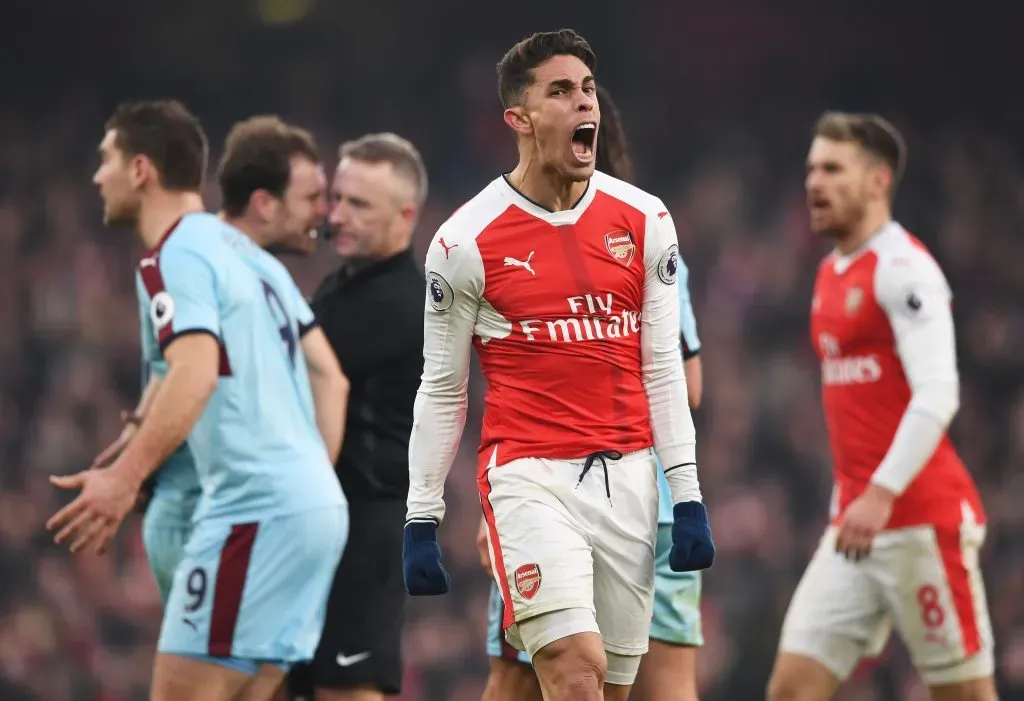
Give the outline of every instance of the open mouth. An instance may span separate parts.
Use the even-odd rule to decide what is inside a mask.
[[[588,162],[594,157],[594,148],[597,130],[597,123],[589,122],[580,125],[574,130],[571,141],[573,155],[581,162]]]
[[[809,208],[813,211],[822,211],[827,210],[830,206],[830,202],[824,197],[815,196],[810,198],[808,202]]]

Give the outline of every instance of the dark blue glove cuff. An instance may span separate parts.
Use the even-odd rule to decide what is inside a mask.
[[[431,520],[427,521],[411,521],[406,524],[404,531],[404,546],[408,550],[412,545],[426,541],[436,542],[437,538],[437,530],[438,526],[437,522]]]
[[[674,519],[685,519],[692,520],[707,524],[708,520],[708,516],[706,507],[702,502],[692,501],[676,503],[673,508],[673,513]]]

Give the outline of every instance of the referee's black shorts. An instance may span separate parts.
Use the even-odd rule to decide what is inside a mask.
[[[314,659],[309,665],[297,665],[288,676],[292,695],[312,697],[313,688],[348,689],[372,687],[386,694],[400,694],[403,671],[401,637],[406,593],[403,578],[403,535],[406,512],[405,500],[378,500],[349,503],[350,529],[348,541],[332,586],[323,633]]]

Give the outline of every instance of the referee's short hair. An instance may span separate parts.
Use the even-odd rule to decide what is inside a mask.
[[[386,162],[391,164],[398,175],[410,183],[415,189],[416,206],[421,209],[426,200],[428,189],[428,181],[426,168],[419,152],[411,142],[392,132],[366,134],[355,140],[343,142],[339,149],[339,157],[374,163]]]

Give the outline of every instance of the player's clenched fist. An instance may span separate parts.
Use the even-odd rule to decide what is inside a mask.
[[[839,528],[836,547],[837,552],[843,553],[848,559],[859,560],[870,554],[874,538],[887,524],[891,517],[895,501],[895,494],[886,489],[870,483],[864,493],[850,503],[843,515]]]
[[[450,585],[449,575],[443,566],[441,550],[437,540],[437,523],[431,520],[413,520],[405,525],[403,554],[405,586],[410,595],[440,595],[448,592]]]
[[[701,502],[689,501],[675,504],[673,511],[672,547],[669,557],[669,563],[672,570],[676,572],[698,571],[710,568],[714,559],[715,549],[709,524],[706,506]]]

